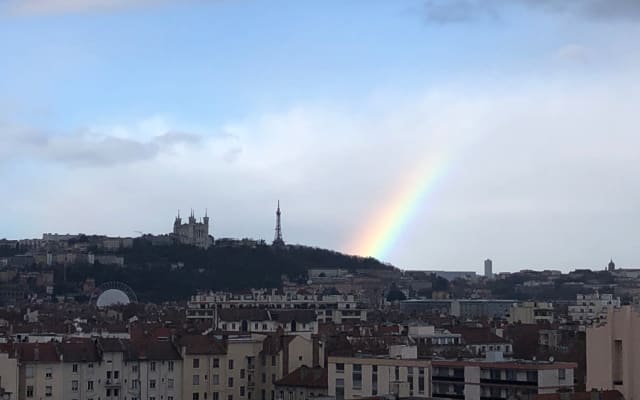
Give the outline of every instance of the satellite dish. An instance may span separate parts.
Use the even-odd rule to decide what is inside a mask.
[[[549,362],[552,363],[554,362],[554,357],[552,356],[549,357]]]

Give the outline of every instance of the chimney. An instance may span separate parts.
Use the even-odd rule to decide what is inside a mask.
[[[39,361],[39,349],[37,345],[37,342],[36,345],[34,348],[34,361]]]
[[[319,366],[319,343],[318,338],[316,335],[312,335],[312,367],[314,367]]]

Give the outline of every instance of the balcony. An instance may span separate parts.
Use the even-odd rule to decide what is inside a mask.
[[[117,388],[121,387],[121,383],[120,379],[106,379],[104,384],[106,388]]]

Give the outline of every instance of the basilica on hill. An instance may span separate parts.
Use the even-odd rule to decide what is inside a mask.
[[[189,245],[200,247],[206,249],[213,244],[213,238],[209,234],[209,218],[206,211],[204,216],[198,223],[195,217],[193,209],[186,224],[182,222],[179,212],[174,221],[173,230],[173,234],[179,243]]]
[[[195,246],[206,249],[214,244],[214,237],[209,235],[209,222],[210,220],[206,210],[204,217],[197,221],[192,208],[189,218],[186,223],[182,223],[179,211],[174,221],[172,235],[177,242],[182,244]],[[280,203],[278,202],[276,213],[276,223],[274,239],[272,245],[276,247],[284,247],[285,243],[282,236]]]

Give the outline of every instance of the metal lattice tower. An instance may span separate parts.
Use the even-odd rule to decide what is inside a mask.
[[[285,244],[282,236],[281,221],[281,214],[279,201],[278,199],[278,204],[276,214],[276,221],[275,234],[273,242],[274,247],[275,246],[284,246]]]

